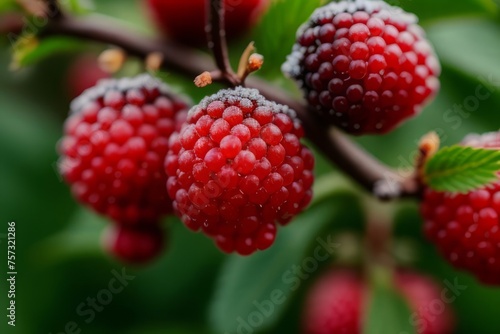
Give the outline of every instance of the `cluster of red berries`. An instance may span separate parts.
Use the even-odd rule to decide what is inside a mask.
[[[221,250],[246,255],[269,248],[275,240],[278,224],[285,225],[311,202],[314,158],[310,150],[302,145],[303,130],[294,113],[288,107],[269,102],[255,90],[241,87],[225,90],[204,99],[187,113],[188,102],[170,91],[166,85],[148,75],[142,75],[132,79],[105,80],[85,92],[72,103],[70,116],[65,125],[65,136],[60,143],[60,170],[76,198],[114,221],[114,230],[108,238],[108,249],[123,259],[134,262],[143,262],[158,254],[163,243],[163,234],[159,222],[163,215],[175,212],[189,229],[202,232],[212,238]],[[355,1],[329,4],[316,10],[309,21],[301,27],[293,52],[283,69],[302,84],[309,104],[339,127],[356,134],[387,132],[419,109],[438,89],[439,64],[414,16],[379,1]],[[491,187],[466,194],[455,195],[426,190],[422,208],[426,234],[452,263],[473,272],[484,282],[500,284],[500,182]],[[500,148],[500,138],[495,134],[466,140],[466,145]],[[360,313],[357,296],[349,309],[352,314]],[[345,291],[359,290],[360,283],[351,283]]]
[[[424,230],[427,237],[436,244],[441,252],[455,267],[469,271],[478,277],[482,282],[489,284],[500,285],[500,180],[491,186],[473,191],[465,194],[438,192],[428,188],[425,192],[421,208],[421,212],[425,221]],[[472,135],[465,138],[462,145],[467,146],[495,149],[500,149],[500,133],[490,133],[482,135]]]
[[[269,102],[255,90],[239,87],[235,89],[225,90],[204,99],[189,112],[187,121],[180,133],[171,137],[170,148],[165,165],[166,171],[169,176],[167,186],[169,194],[174,201],[174,207],[187,227],[196,231],[200,229],[215,240],[220,249],[226,252],[237,252],[244,255],[269,248],[275,240],[277,222],[283,225],[310,203],[312,192],[314,158],[311,152],[300,143],[303,131],[294,114],[288,107]]]
[[[363,326],[366,319],[367,306],[370,301],[370,287],[357,272],[348,270],[332,270],[321,277],[314,285],[308,295],[302,320],[304,334],[324,334],[341,333],[358,334],[363,332]],[[413,312],[408,320],[411,324],[415,325],[417,332],[423,334],[449,334],[453,332],[454,326],[454,317],[451,309],[442,302],[442,290],[433,280],[415,273],[402,271],[396,273],[394,277],[394,285],[399,293],[407,300]],[[441,303],[436,307],[436,302]]]
[[[225,90],[205,99],[187,114],[188,103],[174,94],[163,84],[146,74],[132,79],[105,80],[85,92],[72,103],[70,116],[65,125],[65,135],[59,146],[61,155],[60,170],[78,200],[115,221],[115,230],[108,242],[113,253],[128,261],[143,262],[159,252],[162,241],[159,221],[162,216],[172,212],[172,199],[175,210],[190,229],[202,231],[216,240],[218,246],[225,252],[237,252],[244,255],[268,248],[275,241],[276,223],[285,224],[311,202],[314,159],[312,153],[299,142],[304,133],[292,110],[264,99],[257,91],[240,87],[233,90]]]
[[[173,132],[179,129],[188,107],[188,102],[172,93],[166,85],[148,75],[142,75],[131,79],[103,80],[94,87],[85,91],[82,95],[73,101],[70,114],[64,126],[65,135],[58,146],[61,156],[59,164],[61,174],[71,186],[72,193],[80,201],[112,219],[115,223],[110,246],[117,256],[133,262],[140,262],[157,254],[163,242],[159,221],[162,216],[172,212],[171,205],[165,187],[166,179],[163,164],[168,148],[168,141]]]
[[[440,73],[440,66],[432,48],[425,38],[425,34],[418,24],[416,17],[381,1],[371,1],[355,0],[329,4],[316,10],[308,21],[299,29],[297,40],[292,53],[282,68],[285,73],[298,81],[304,92],[309,105],[328,121],[353,134],[372,134],[388,132],[409,117],[419,113],[423,104],[430,100],[440,88],[437,77]]]
[[[265,99],[257,90],[240,87],[223,90],[202,100],[188,111],[190,102],[174,93],[163,83],[148,74],[132,78],[102,80],[73,101],[60,144],[60,171],[77,199],[114,222],[105,239],[105,247],[120,259],[134,263],[144,263],[159,255],[166,241],[160,219],[174,212],[188,229],[205,233],[223,252],[247,255],[269,248],[275,241],[278,226],[287,224],[308,206],[312,198],[314,155],[302,144],[303,130],[293,110]],[[390,132],[403,121],[419,113],[421,109],[439,90],[440,65],[415,16],[380,0],[336,1],[318,9],[299,30],[293,52],[283,66],[283,72],[296,80],[303,90],[308,104],[318,117],[352,134],[377,134]],[[425,189],[421,209],[426,235],[452,264],[473,273],[484,283],[500,285],[500,180],[493,185],[464,194],[454,194]],[[360,274],[350,270],[334,270],[321,277],[308,294],[302,321],[304,334],[362,333],[372,288]],[[414,314],[408,319],[422,334],[450,334],[454,327],[454,316],[446,305],[436,313],[434,302],[443,300],[442,290],[432,280],[414,273],[399,271],[393,277],[394,289],[405,298]],[[196,0],[196,12],[185,11],[183,6],[193,7],[189,2],[148,0],[169,36],[184,43],[197,45],[205,39],[203,30],[206,1]],[[265,0],[245,1],[227,15],[228,27],[242,25],[248,28],[267,4]],[[463,145],[500,150],[500,132],[466,138]],[[192,17],[184,19],[179,15],[186,13]]]

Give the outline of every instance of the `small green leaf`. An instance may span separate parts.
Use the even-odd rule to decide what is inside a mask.
[[[498,180],[497,173],[500,169],[500,151],[496,150],[467,147],[456,145],[441,150],[432,157],[426,164],[424,170],[424,177],[428,186],[437,191],[456,192],[468,192],[488,185]]]
[[[66,37],[53,37],[44,39],[40,41],[33,35],[25,35],[18,38],[13,47],[13,61],[11,65],[12,69],[17,69],[21,67],[32,65],[40,61],[57,53],[68,52],[78,50],[82,48],[82,43],[78,39]]]
[[[368,314],[364,327],[363,334],[416,334],[416,330],[412,325],[413,322],[409,306],[402,296],[393,289],[392,284],[383,284],[380,282],[375,282],[371,295]]]
[[[264,55],[265,59],[265,66],[259,71],[259,75],[274,78],[281,78],[281,65],[285,61],[287,56],[291,51],[296,38],[296,32],[300,25],[307,21],[312,12],[317,8],[326,3],[326,0],[311,0],[307,1],[297,0],[290,0],[286,1],[276,0],[271,3],[269,10],[254,31],[252,38],[255,41],[258,52]]]
[[[38,41],[34,34],[23,34],[20,36],[13,34],[9,34],[8,38],[12,46],[12,60],[10,66],[11,69],[16,70],[23,66],[21,64],[24,58],[31,53],[35,51],[38,46]]]

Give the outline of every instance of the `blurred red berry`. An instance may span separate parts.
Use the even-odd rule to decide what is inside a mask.
[[[413,312],[411,315],[411,321],[415,326],[417,334],[450,334],[454,332],[455,322],[455,318],[451,307],[448,303],[454,292],[447,288],[441,287],[432,279],[417,273],[406,271],[401,271],[396,274],[395,279],[396,287],[405,298]]]
[[[156,223],[162,215],[172,212],[172,207],[165,188],[166,178],[162,163],[168,150],[168,141],[172,133],[179,129],[177,119],[182,118],[188,106],[185,100],[172,93],[165,84],[148,75],[142,75],[134,78],[125,78],[117,80],[103,80],[96,86],[86,91],[71,103],[71,112],[64,126],[64,136],[59,144],[60,160],[59,165],[61,174],[78,200],[118,223],[129,224],[141,224]]]
[[[205,24],[206,20],[206,0],[147,0],[146,2],[150,13],[158,26],[166,35],[181,43],[192,45],[200,45],[206,42]],[[233,38],[239,36],[248,31],[254,26],[262,15],[269,4],[269,0],[225,0],[226,22],[226,30],[229,38]]]
[[[370,301],[370,286],[355,271],[341,270],[332,270],[320,278],[314,285],[308,295],[303,315],[303,334],[362,334],[368,305]],[[454,324],[454,318],[449,306],[442,298],[442,290],[433,280],[415,273],[400,272],[395,275],[395,287],[407,301],[413,312],[408,320],[415,325],[416,332],[420,334],[449,334],[453,332]],[[434,305],[440,302],[439,308]]]
[[[363,306],[363,297],[365,294],[365,286],[359,277],[354,272],[346,271],[332,271],[319,279],[314,285],[308,295],[305,306],[303,317],[303,334],[332,334],[343,333],[356,334],[361,333]]]

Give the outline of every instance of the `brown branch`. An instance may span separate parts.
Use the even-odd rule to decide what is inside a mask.
[[[258,89],[268,99],[289,106],[296,111],[303,124],[308,138],[327,158],[366,189],[371,192],[376,192],[375,196],[389,199],[403,197],[417,197],[419,189],[412,180],[402,178],[395,171],[384,165],[364,150],[348,139],[345,135],[335,128],[326,125],[315,118],[314,113],[310,112],[304,104],[292,98],[284,91],[260,79],[254,77],[248,79],[248,86]],[[204,71],[211,71],[213,67],[211,59],[207,55],[179,45],[168,42],[161,42],[135,34],[115,21],[95,18],[79,19],[65,17],[56,21],[52,21],[42,33],[40,37],[52,35],[67,35],[119,46],[130,54],[143,58],[153,52],[159,52],[163,54],[164,60],[163,66],[194,78]],[[217,70],[213,70],[213,81],[228,82]]]
[[[40,37],[55,35],[60,35],[71,36],[112,45],[118,46],[131,55],[143,58],[153,52],[161,52],[164,56],[164,61],[163,66],[176,71],[184,73],[193,77],[213,67],[213,64],[210,57],[205,54],[197,52],[192,49],[160,40],[147,38],[138,35],[128,29],[118,22],[112,19],[104,19],[91,15],[84,19],[74,18],[64,18],[58,21],[51,22],[40,34]]]
[[[298,116],[301,120],[308,139],[333,163],[370,192],[377,191],[376,187],[382,186],[384,189],[383,193],[375,194],[382,199],[389,199],[397,197],[410,197],[415,196],[417,190],[412,180],[407,180],[401,177],[393,170],[383,164],[363,149],[350,140],[346,135],[336,128],[327,125],[316,118],[315,113],[311,111],[301,102],[290,98],[288,94],[265,81],[252,76],[248,81],[248,86],[259,89],[261,93],[269,99],[288,106],[295,110]]]
[[[223,0],[205,0],[208,7],[207,10],[207,24],[206,28],[209,48],[212,52],[217,66],[221,73],[223,78],[231,85],[236,86],[241,83],[232,68],[229,60],[226,37],[225,22],[225,12]]]
[[[58,3],[58,0],[46,0],[47,7],[48,13],[48,17],[52,20],[57,20],[62,18],[63,16]]]

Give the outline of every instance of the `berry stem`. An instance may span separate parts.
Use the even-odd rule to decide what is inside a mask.
[[[366,274],[370,276],[377,275],[381,273],[390,273],[394,267],[394,259],[392,254],[393,240],[393,225],[396,209],[395,203],[381,203],[377,200],[366,196],[363,200],[363,205],[365,209],[367,222],[366,226],[365,247],[365,253],[364,258]]]
[[[247,81],[247,87],[256,88],[268,99],[290,107],[296,111],[303,124],[308,139],[332,162],[372,194],[378,185],[385,182],[394,190],[385,194],[375,193],[376,196],[386,199],[395,199],[403,197],[418,197],[420,192],[413,179],[405,179],[399,176],[396,171],[383,164],[363,149],[358,146],[338,129],[328,126],[315,118],[314,114],[301,102],[289,96],[287,92],[261,79],[251,76]],[[193,77],[212,68],[210,57],[186,47],[175,44],[171,42],[161,43],[154,39],[146,38],[131,31],[113,20],[89,16],[83,19],[74,18],[66,16],[58,20],[50,22],[40,34],[39,38],[58,35],[71,36],[118,46],[127,51],[130,55],[142,58],[153,52],[161,52],[164,57],[163,67]],[[227,77],[217,74],[222,72],[211,72],[213,81],[218,82],[228,83]]]
[[[213,53],[216,64],[220,71],[222,76],[228,84],[235,86],[239,85],[240,81],[234,72],[230,64],[226,37],[224,13],[225,11],[223,3],[223,0],[207,0],[208,9],[208,17],[206,30],[209,43],[208,44],[209,48]]]

